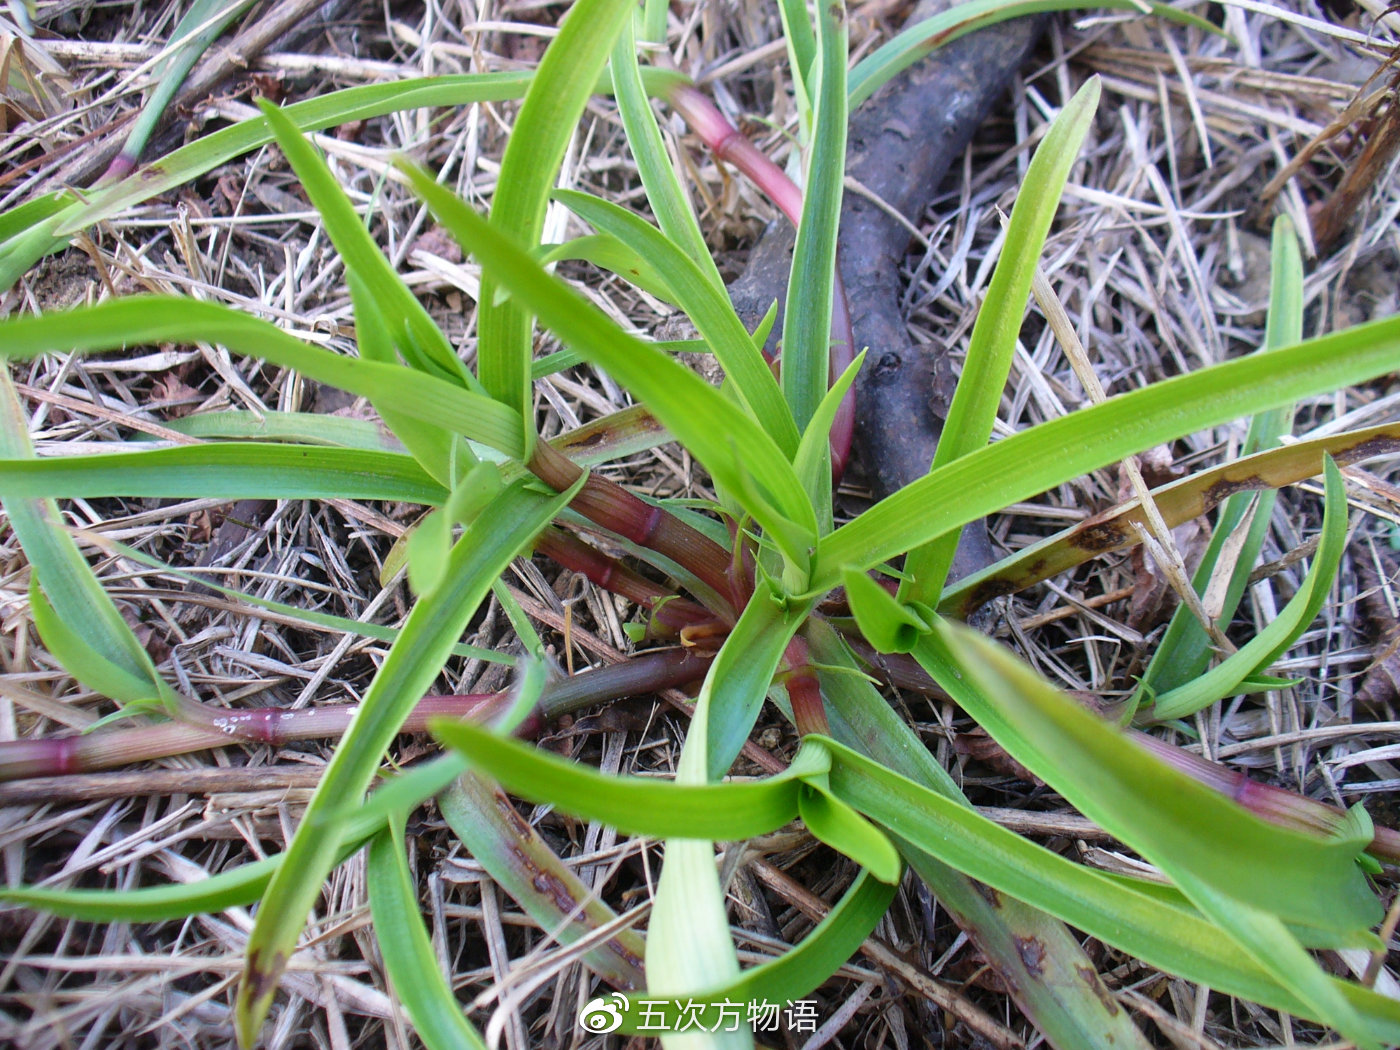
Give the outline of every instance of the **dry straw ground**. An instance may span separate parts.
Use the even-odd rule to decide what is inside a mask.
[[[1224,25],[1229,41],[1137,16],[1059,18],[912,236],[905,273],[908,326],[918,339],[957,345],[968,334],[1017,181],[1050,113],[1092,72],[1103,75],[1104,102],[1044,258],[1045,269],[1109,393],[1240,353],[1259,344],[1268,285],[1267,219],[1280,209],[1308,231],[1307,208],[1343,192],[1358,208],[1333,244],[1307,246],[1307,335],[1400,310],[1400,190],[1393,161],[1357,178],[1360,148],[1397,119],[1394,82],[1378,72],[1400,24],[1377,0],[1233,0],[1195,8]],[[318,744],[195,754],[115,777],[0,786],[0,845],[6,881],[120,887],[197,878],[282,847],[329,751]],[[347,340],[350,308],[341,265],[276,149],[265,149],[188,187],[123,214],[42,263],[0,300],[0,313],[58,308],[132,290],[164,290],[229,303],[336,343]],[[1303,685],[1199,718],[1206,753],[1321,799],[1400,814],[1396,692],[1385,677],[1396,631],[1397,492],[1386,460],[1350,474],[1354,535],[1326,613],[1280,668]],[[0,1042],[28,1048],[230,1047],[229,1002],[250,922],[236,909],[180,923],[100,927],[13,910],[0,913]],[[403,582],[380,588],[386,556],[419,511],[397,505],[103,501],[69,503],[72,523],[271,600],[392,625],[405,614]],[[324,5],[289,51],[282,42],[185,109],[157,148],[254,113],[253,94],[296,100],[344,86],[415,75],[520,68],[537,59],[564,7],[539,0]],[[122,133],[178,5],[64,2],[39,5],[39,38],[5,51],[0,207],[19,202],[55,178],[73,178]],[[168,677],[210,702],[299,706],[357,700],[385,646],[263,611],[118,557],[98,556],[99,571]],[[169,419],[223,406],[363,415],[364,404],[210,347],[164,346],[103,362],[48,358],[14,371],[41,455],[90,448],[140,429],[170,441]],[[501,1036],[510,1049],[587,1043],[574,1022],[586,976],[497,891],[430,809],[410,822],[411,859],[437,952],[480,1020],[505,1003]],[[388,252],[452,338],[471,353],[477,270],[384,170],[405,149],[475,203],[489,203],[513,105],[403,115],[340,129],[317,139]],[[908,884],[865,953],[817,996],[831,1029],[808,1046],[973,1046],[963,1018],[987,1013],[1008,1047],[1037,1039],[934,900]],[[1119,696],[1150,653],[1161,600],[1142,564],[1112,557],[998,605],[988,627],[1069,688]],[[415,1046],[380,970],[358,858],[337,870],[314,917],[318,937],[291,961],[271,1047]],[[786,158],[794,109],[785,87],[777,7],[752,0],[675,0],[669,48],[772,157]],[[892,696],[981,804],[1054,847],[1112,869],[1140,866],[970,734],[955,708]],[[107,710],[40,651],[28,612],[27,565],[11,533],[0,531],[0,737],[33,736],[86,725]],[[1315,1045],[1320,1033],[1280,1015],[1209,994],[1096,947],[1100,969],[1155,1041],[1181,1047]],[[749,959],[805,932],[819,898],[843,877],[811,841],[789,834],[736,869],[731,917]],[[564,666],[575,671],[627,652],[626,609],[583,579],[518,562],[507,579]],[[549,745],[612,771],[671,769],[685,725],[672,705],[643,696],[559,726]],[[683,134],[677,140],[713,247],[731,275],[774,209]],[[1003,433],[1064,413],[1087,398],[1041,313],[1033,306],[1001,415]],[[1237,633],[1267,622],[1292,594],[1320,515],[1311,485],[1285,492]],[[548,839],[616,904],[646,897],[648,856],[607,829],[532,812]],[[592,102],[566,163],[563,182],[638,205],[642,193],[610,101]],[[1105,470],[990,523],[994,542],[1010,550],[1116,501],[1122,480]],[[537,389],[546,435],[619,408],[626,395],[587,367],[547,378]],[[1302,406],[1295,432],[1312,435],[1396,419],[1400,389],[1380,382]],[[618,479],[653,494],[704,493],[705,482],[675,450],[660,449],[612,471]],[[609,314],[651,331],[664,319],[660,304],[578,267],[566,272]],[[868,53],[904,18],[903,0],[853,3],[853,52]],[[445,693],[499,687],[503,667],[457,660],[440,685]],[[1217,462],[1243,431],[1221,431],[1170,450],[1179,467]],[[468,641],[509,650],[515,633],[494,603]],[[760,725],[759,747],[787,756],[795,741],[778,723]],[[1275,196],[1268,182],[1327,134]],[[395,757],[412,761],[428,744],[404,737]],[[569,233],[562,209],[547,237]],[[1339,972],[1367,960],[1332,957]]]

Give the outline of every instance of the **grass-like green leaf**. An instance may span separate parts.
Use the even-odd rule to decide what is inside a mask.
[[[232,351],[295,370],[310,378],[368,398],[383,406],[481,442],[517,458],[524,452],[519,416],[505,406],[446,381],[405,368],[346,357],[302,341],[267,322],[221,305],[184,298],[157,296],[131,296],[86,308],[0,322],[0,358],[25,359],[49,352],[93,352],[161,342],[222,344]]]
[[[64,246],[74,234],[128,208],[183,185],[225,163],[273,141],[271,131],[263,118],[255,117],[202,137],[109,187],[79,196],[73,193],[50,194],[8,214],[0,227],[6,238],[0,245],[0,288],[9,289],[41,256]],[[522,96],[534,75],[529,70],[504,73],[461,75],[361,86],[332,93],[289,106],[285,111],[302,131],[315,131],[339,124],[415,108],[468,105],[475,102],[501,101]]]
[[[1207,786],[1166,765],[1119,730],[1050,685],[1001,647],[971,630],[941,621],[912,651],[917,660],[1002,747],[1091,818],[1169,874],[1181,873],[1287,920],[1325,931],[1344,933],[1368,927],[1380,919],[1380,908],[1354,861],[1370,840],[1353,835],[1325,837],[1269,823]]]
[[[466,1017],[440,967],[423,923],[405,856],[404,813],[392,815],[388,826],[374,837],[369,847],[366,877],[371,914],[386,971],[393,990],[407,1010],[417,1035],[430,1050],[487,1050],[487,1044]]]
[[[85,541],[133,562],[158,570],[162,573],[213,590],[234,601],[265,610],[301,627],[308,625],[392,643],[400,633],[396,628],[302,608],[269,599],[218,583],[209,573],[200,573],[178,568],[144,552],[97,533],[84,533],[82,537]],[[459,643],[452,648],[452,655],[493,663],[509,665],[515,662],[513,657],[487,648]]]
[[[65,208],[71,206],[75,198],[67,191],[51,191],[43,194],[27,202],[0,213],[0,245],[35,227],[47,219],[57,214]]]
[[[237,1029],[243,1045],[251,1045],[270,1005],[275,987],[326,874],[332,868],[345,824],[358,805],[387,746],[413,705],[427,690],[495,578],[574,494],[574,490],[546,499],[517,482],[488,508],[454,546],[443,584],[416,605],[362,702],[358,715],[335,752],[287,851],[288,861],[274,877],[265,894],[249,944],[236,1006]]]
[[[577,0],[541,59],[508,139],[491,208],[491,224],[508,237],[531,248],[539,242],[545,218],[548,195],[585,104],[605,66],[612,44],[633,7],[631,0]],[[531,371],[532,345],[528,304],[513,297],[498,302],[499,277],[488,268],[483,272],[477,314],[479,376],[488,393],[519,415],[525,428],[521,438],[527,449],[533,440]]]
[[[806,4],[800,0],[779,0],[778,6],[799,103],[799,112],[805,116],[810,112],[813,89],[811,83],[812,69],[817,53],[817,42]]]
[[[876,879],[896,885],[904,867],[897,851],[887,836],[868,822],[843,801],[831,794],[824,784],[816,784],[811,777],[798,794],[799,816],[816,838],[853,859]]]
[[[735,313],[727,294],[668,237],[638,216],[610,202],[582,192],[560,190],[553,195],[591,225],[618,238],[655,266],[674,294],[674,302],[686,313],[732,383],[730,388],[789,459],[798,449],[798,432],[772,372],[748,331]]]
[[[829,495],[831,474],[830,453],[830,434],[838,412],[865,359],[867,350],[862,349],[827,391],[802,436],[794,462],[794,469],[807,491],[815,496],[824,491],[828,494],[826,507],[830,507]],[[823,527],[829,529],[828,514],[824,512],[818,515]]]
[[[631,248],[617,238],[607,234],[595,234],[577,238],[552,246],[540,256],[540,264],[544,267],[563,260],[583,260],[612,273],[666,303],[675,304],[674,293],[667,282],[646,257]],[[534,373],[532,365],[532,377],[539,378]]]
[[[907,653],[921,636],[929,630],[929,622],[908,605],[898,602],[892,594],[864,572],[849,569],[843,576],[846,593],[854,617],[863,635],[880,653]]]
[[[371,401],[384,424],[434,479],[449,489],[456,484],[460,469],[468,469],[477,460],[466,439],[448,429],[416,419],[378,401]],[[395,345],[410,345],[412,336],[403,322],[391,323],[384,313],[381,302],[368,283],[347,266],[346,274],[354,313],[357,350],[361,359],[385,365],[399,365],[401,361]],[[413,367],[428,373],[434,371],[431,362],[418,361]],[[407,350],[404,360],[424,356]],[[457,386],[461,383],[449,373],[447,381]],[[466,373],[471,386],[475,378]],[[392,271],[388,278],[397,280]]]
[[[1315,1016],[1309,1006],[1217,927],[1195,912],[1164,901],[1150,885],[1135,883],[1074,863],[993,823],[964,804],[946,798],[835,742],[828,743],[834,762],[828,779],[834,792],[903,841],[951,865],[997,891],[1045,909],[1095,937],[1128,952],[1152,966],[1225,992],[1304,1016]],[[1400,1034],[1400,1004],[1361,986],[1334,979],[1332,985],[1392,1043]],[[911,857],[918,871],[926,865]]]
[[[122,147],[122,155],[133,162],[139,157],[192,67],[231,22],[252,5],[253,0],[195,0],[187,8],[172,32],[167,55],[150,70],[151,89]]]
[[[785,540],[788,557],[804,567],[809,554],[801,542],[815,543],[817,519],[786,457],[754,420],[693,372],[619,328],[562,283],[545,274],[526,251],[421,171],[406,167],[415,188],[439,219],[501,282],[549,328],[592,362],[601,366],[649,406],[655,416],[705,465],[718,484],[735,493],[757,484],[764,490],[751,510],[755,519],[768,531]]]
[[[447,339],[380,249],[317,149],[283,111],[264,100],[259,105],[269,125],[346,267],[347,274],[361,289],[360,304],[367,298],[376,306],[379,319],[410,367],[482,393],[481,386],[457,357]]]
[[[1296,442],[1226,463],[1153,490],[1153,500],[1169,528],[1208,513],[1220,504],[1221,492],[1240,494],[1297,483],[1322,472],[1325,457],[1331,457],[1344,466],[1400,450],[1400,424],[1392,423],[1356,431]],[[1016,591],[1066,571],[1096,556],[1126,549],[1141,541],[1132,523],[1146,524],[1146,516],[1136,499],[1088,518],[948,587],[938,611],[960,619],[991,597]]]
[[[21,486],[8,484],[0,474],[0,502],[32,568],[31,590],[36,618],[47,617],[47,636],[67,644],[68,658],[75,662],[69,669],[77,676],[100,674],[122,690],[112,698],[129,700],[159,698],[171,712],[185,704],[162,682],[152,660],[97,579],[75,542],[66,532],[51,489],[43,486],[27,491]],[[36,459],[28,437],[27,421],[7,372],[0,369],[0,454],[21,471],[31,470],[48,461]]]
[[[738,962],[729,930],[725,893],[716,870],[713,842],[689,839],[668,839],[647,937],[646,970],[648,993],[659,998],[691,998],[698,991],[725,986],[741,978]],[[753,1050],[753,1033],[742,1024],[738,1029],[688,1036],[670,1037],[686,1050]]]
[[[182,446],[76,457],[53,457],[36,460],[0,459],[0,490],[6,497],[35,498],[47,495],[68,498],[119,496],[154,498],[287,499],[366,499],[441,504],[448,492],[424,472],[412,458],[403,454],[342,448],[229,442]]]
[[[79,196],[69,191],[47,194],[0,216],[0,289],[9,289],[41,256],[65,246],[74,233],[175,188],[273,140],[265,121],[259,116],[206,135],[106,189]],[[421,78],[344,89],[291,105],[284,110],[301,131],[318,131],[336,125],[419,108],[454,107],[520,98],[533,80],[534,70]],[[647,68],[642,71],[644,86],[654,94],[686,78],[675,71]]]
[[[1231,496],[1220,509],[1210,543],[1193,577],[1193,586],[1203,595],[1209,585],[1226,542],[1244,518],[1252,499],[1258,498],[1253,517],[1238,552],[1217,616],[1217,623],[1223,630],[1230,622],[1248,584],[1249,577],[1271,525],[1277,494],[1268,488],[1255,497],[1244,491]],[[1303,264],[1297,236],[1290,219],[1282,214],[1275,219],[1272,237],[1270,301],[1262,352],[1297,343],[1303,338]],[[1140,681],[1136,699],[1140,703],[1144,696],[1164,694],[1189,683],[1207,669],[1211,652],[1211,639],[1185,602],[1177,608]],[[1247,456],[1273,447],[1292,429],[1293,405],[1284,405],[1253,417],[1241,451]]]
[[[1229,36],[1211,22],[1194,14],[1176,9],[1166,4],[1140,0],[979,0],[965,0],[907,28],[857,64],[849,77],[850,108],[857,107],[897,74],[937,48],[978,29],[1014,18],[1053,11],[1105,8],[1143,12],[1149,10],[1157,16],[1214,34]]]
[[[659,838],[680,837],[737,840],[770,832],[797,817],[800,778],[823,772],[826,760],[819,748],[801,751],[786,773],[759,781],[725,784],[673,784],[649,778],[608,776],[514,740],[506,739],[474,723],[440,719],[429,726],[436,739],[466,755],[472,769],[497,781],[513,793],[536,803],[547,803],[576,816],[605,823],[627,833]]]
[[[872,568],[914,546],[1073,478],[1158,444],[1305,397],[1359,383],[1392,370],[1400,352],[1400,318],[1388,318],[1262,355],[1254,355],[1163,381],[1036,426],[962,458],[903,488],[827,537],[820,544],[811,590],[820,593],[837,584],[845,567]]]
[[[665,236],[696,265],[715,288],[723,290],[724,282],[706,244],[685,189],[672,163],[647,96],[638,59],[632,20],[626,20],[613,49],[610,72],[620,116],[652,212]]]
[[[1291,647],[1316,618],[1326,600],[1346,546],[1347,510],[1345,483],[1334,461],[1328,458],[1325,463],[1325,510],[1320,542],[1311,567],[1299,589],[1280,612],[1247,643],[1209,671],[1182,685],[1156,697],[1146,715],[1153,720],[1167,720],[1187,716],[1234,692],[1247,679],[1264,671]]]
[[[829,386],[829,355],[831,339],[832,297],[836,276],[836,241],[840,224],[847,126],[846,85],[847,44],[844,3],[816,5],[815,58],[812,65],[813,119],[811,141],[805,155],[802,214],[797,233],[787,293],[782,344],[782,389],[800,432],[807,428]],[[819,491],[810,492],[815,507],[827,508],[830,504],[830,469],[816,476]]]
[[[134,672],[107,657],[85,636],[95,617],[82,616],[72,621],[58,614],[45,598],[36,573],[31,579],[29,594],[34,625],[50,654],[77,679],[89,688],[106,696],[120,704],[149,706],[165,693],[153,666],[145,669],[146,673]]]
[[[256,413],[246,410],[224,410],[198,413],[163,422],[162,426],[177,433],[202,439],[220,439],[276,441],[302,444],[327,445],[376,451],[398,451],[398,445],[384,427],[372,421],[310,412],[287,412],[271,411]]]
[[[1015,1002],[1054,1046],[1113,1046],[1128,1050],[1147,1050],[1148,1045],[1128,1014],[1116,1005],[1076,935],[1051,914],[1014,897],[995,894],[963,872],[956,860],[911,844],[906,837],[897,843],[904,857],[963,928],[976,931],[979,948],[998,972],[1012,975]],[[818,669],[831,734],[848,747],[878,761],[884,769],[942,797],[932,808],[938,813],[952,805],[973,812],[956,783],[928,747],[859,670],[855,657],[830,625],[813,620],[803,630]],[[928,828],[931,836],[946,842],[956,841],[958,850],[977,851],[989,840],[960,823],[961,817],[947,824],[936,822]],[[1048,874],[999,849],[994,838],[984,860],[994,870],[1011,863],[1020,872],[1055,888],[1054,873]],[[904,798],[892,801],[895,808],[915,817],[922,812],[920,803]],[[997,827],[991,835],[1008,837],[1013,845],[1038,848],[988,821],[978,827]],[[1148,916],[1143,922],[1144,939],[1158,937],[1158,916]],[[1117,913],[1102,920],[1123,926]],[[1037,947],[1027,966],[1026,945]]]
[[[1386,1038],[1381,1025],[1366,1017],[1349,1001],[1342,988],[1328,976],[1277,916],[1192,875],[1178,874],[1176,881],[1189,897],[1261,966],[1306,1005],[1306,1013],[1333,1027],[1362,1050],[1381,1050],[1392,1043]]]
[[[702,786],[723,775],[743,745],[791,636],[810,610],[809,603],[776,603],[761,583],[706,675],[677,768],[677,783]],[[737,957],[729,934],[724,895],[714,863],[713,842],[688,836],[667,840],[662,872],[648,935],[647,974],[649,991],[661,995],[690,995],[698,991],[726,985],[739,977]],[[750,1031],[711,1033],[706,1044],[711,1047],[751,1048]]]
[[[771,598],[761,583],[723,645],[703,684],[691,730],[704,745],[704,768],[707,780],[719,779],[728,771],[751,733],[787,646],[812,606],[802,601],[781,604]]]
[[[1070,172],[1095,115],[1101,90],[1096,76],[1087,81],[1059,113],[1031,161],[1008,222],[1004,244],[972,333],[963,368],[931,466],[934,471],[986,445],[994,426],[1014,355],[1036,267]],[[960,530],[953,530],[909,552],[899,591],[900,600],[936,605],[952,561]]]

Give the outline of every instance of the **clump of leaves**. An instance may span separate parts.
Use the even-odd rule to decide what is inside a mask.
[[[341,92],[226,129],[80,201],[59,193],[0,216],[0,269],[10,280],[76,230],[244,151],[275,140],[286,155],[342,257],[354,306],[357,356],[341,355],[223,305],[147,295],[0,325],[0,355],[15,361],[50,352],[92,353],[152,343],[214,343],[368,398],[402,447],[386,445],[375,428],[298,416],[190,418],[179,423],[199,443],[42,460],[33,458],[18,400],[4,380],[0,496],[30,561],[32,616],[46,647],[79,680],[154,724],[128,749],[121,724],[74,739],[21,741],[4,757],[10,776],[91,767],[229,740],[344,733],[286,852],[199,883],[119,892],[8,889],[4,899],[81,918],[143,922],[260,901],[236,1003],[240,1040],[253,1046],[308,915],[332,867],[368,845],[369,898],[387,970],[421,1037],[431,1047],[482,1045],[431,950],[405,864],[405,815],[434,796],[467,848],[529,913],[568,943],[590,937],[584,957],[598,978],[629,995],[709,1003],[800,998],[836,972],[881,918],[907,865],[954,915],[1050,1041],[1060,1047],[1147,1045],[1106,991],[1066,923],[1170,973],[1331,1026],[1361,1047],[1400,1042],[1400,1004],[1323,970],[1310,949],[1380,947],[1370,821],[1281,795],[1227,797],[1188,759],[1091,711],[952,615],[1132,538],[1141,500],[1099,521],[1094,545],[1074,530],[949,588],[945,585],[961,526],[1082,474],[1193,431],[1253,416],[1248,459],[1223,469],[1259,487],[1325,474],[1327,521],[1308,581],[1271,627],[1213,668],[1199,623],[1176,623],[1123,721],[1180,718],[1237,692],[1277,685],[1263,674],[1317,614],[1346,538],[1341,462],[1397,447],[1394,425],[1278,449],[1292,402],[1390,371],[1400,346],[1397,318],[1301,343],[1298,249],[1286,225],[1275,231],[1276,283],[1267,351],[1127,393],[989,445],[1039,254],[1100,91],[1091,80],[1065,105],[1034,156],[1014,209],[939,450],[927,476],[838,526],[831,491],[850,444],[849,390],[864,357],[851,340],[834,261],[848,108],[958,21],[928,29],[849,71],[841,6],[782,7],[803,118],[801,189],[737,139],[683,76],[638,66],[631,2],[579,0],[534,73],[444,78]],[[111,496],[392,500],[432,507],[405,545],[415,604],[354,715],[216,711],[164,681],[63,527],[53,499]],[[304,131],[395,110],[524,96],[487,217],[406,160],[396,170],[482,267],[476,370],[468,368],[378,248]],[[419,706],[508,563],[534,550],[633,600],[644,612],[638,636],[681,643],[575,679],[554,679],[536,655],[508,693]],[[1166,875],[1167,883],[1114,876],[1071,861],[982,817],[870,681],[893,653],[908,676],[951,695],[1009,754]],[[798,234],[777,373],[734,313],[655,124],[647,93],[665,99],[794,214]],[[742,971],[732,942],[713,845],[763,835],[795,819],[863,869],[827,918],[786,955]],[[701,685],[674,783],[602,775],[511,739],[578,705],[687,681]],[[498,784],[522,797],[667,843],[647,931],[592,935],[616,920],[535,836],[494,803]],[[587,98],[601,86],[615,93],[656,225],[610,202],[573,191],[554,195],[598,232],[561,248],[539,244],[553,181]],[[728,377],[715,389],[658,346],[623,330],[546,270],[552,259],[586,257],[681,309]],[[535,430],[533,380],[578,359],[607,370],[643,407],[577,436],[545,441]],[[588,471],[591,465],[665,439],[679,441],[710,474],[720,498],[706,508],[642,499]],[[803,737],[790,767],[764,780],[724,783],[766,700],[779,706]],[[396,733],[426,724],[447,750],[369,790]],[[1221,491],[1218,471],[1158,492],[1154,514],[1179,521]],[[584,540],[600,534],[658,572],[647,575]],[[562,357],[531,359],[535,323],[564,344]],[[713,1045],[752,1045],[749,1031],[686,1035]],[[1242,503],[1223,508],[1219,544],[1241,526]]]

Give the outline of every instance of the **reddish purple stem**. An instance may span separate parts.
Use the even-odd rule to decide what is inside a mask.
[[[804,637],[796,636],[788,644],[785,654],[785,659],[788,669],[781,678],[792,708],[794,726],[800,735],[818,734],[829,735],[830,729],[817,675],[810,662],[809,647]]]
[[[240,743],[260,743],[278,747],[294,741],[341,736],[356,715],[360,705],[349,704],[298,709],[254,708],[240,711],[214,712],[208,723],[167,722],[137,727],[116,727],[81,735],[0,742],[0,780],[84,773]],[[548,721],[579,707],[682,685],[702,678],[710,663],[708,656],[685,649],[667,649],[645,653],[628,660],[548,683],[536,710],[517,731],[524,736],[535,736]],[[484,718],[509,702],[508,692],[481,694],[433,696],[419,701],[401,728],[402,733],[422,733],[431,717]]]

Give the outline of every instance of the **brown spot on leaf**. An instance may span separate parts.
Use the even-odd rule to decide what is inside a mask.
[[[1001,895],[997,890],[980,882],[972,881],[972,885],[979,895],[983,897],[992,908],[997,909],[1001,908],[1002,904]]]
[[[607,941],[606,948],[626,963],[641,973],[644,969],[644,960],[634,952],[625,947],[618,939]]]
[[[245,975],[247,991],[246,996],[248,1001],[255,1003],[272,996],[286,966],[287,956],[281,952],[274,953],[270,958],[265,958],[261,950],[249,953]]]
[[[981,582],[974,587],[969,594],[966,601],[967,608],[972,609],[979,607],[996,598],[1013,593],[1018,589],[1016,585],[1010,581],[1002,579],[992,578]]]
[[[1348,449],[1336,451],[1334,458],[1340,465],[1347,465],[1378,456],[1400,452],[1400,439],[1382,435],[1368,439]]]
[[[1067,537],[1075,547],[1095,553],[1103,553],[1114,549],[1126,542],[1127,538],[1122,524],[1111,519],[1099,520],[1091,518],[1082,523]]]
[[[530,825],[519,814],[511,802],[503,793],[497,792],[495,800],[497,806],[516,834],[528,838],[532,838],[534,833]]]
[[[1268,487],[1267,483],[1258,475],[1252,475],[1243,479],[1235,479],[1223,478],[1210,486],[1203,495],[1204,505],[1203,509],[1208,510],[1213,508],[1236,493],[1247,491],[1253,491]]]
[[[1033,977],[1038,979],[1043,976],[1046,951],[1044,944],[1038,938],[1017,936],[1013,939],[1018,953],[1028,973]]]
[[[534,888],[537,892],[548,895],[557,909],[566,915],[573,913],[579,904],[567,885],[556,875],[550,872],[536,869],[531,881]]]
[[[1111,1016],[1116,1015],[1120,1008],[1118,1002],[1092,966],[1075,966],[1076,972],[1081,979],[1101,1002],[1106,1012]]]
[[[606,434],[602,429],[572,437],[561,443],[569,450],[578,450],[590,448],[603,442],[606,438]]]

